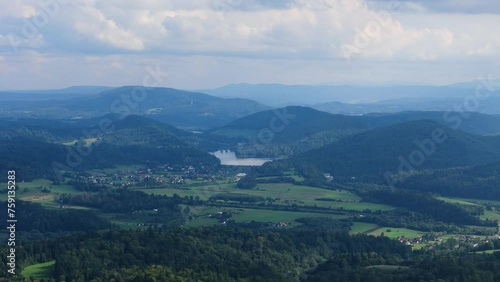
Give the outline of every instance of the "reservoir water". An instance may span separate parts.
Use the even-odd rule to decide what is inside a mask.
[[[237,158],[235,152],[228,150],[221,150],[211,153],[212,154],[220,160],[222,165],[235,166],[260,166],[267,162],[272,161],[272,159],[268,158]]]

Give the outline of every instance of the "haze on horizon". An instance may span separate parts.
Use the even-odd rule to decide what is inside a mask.
[[[188,89],[206,89],[233,83],[332,84],[420,84],[442,85],[475,80],[478,76],[500,78],[494,67],[500,64],[500,31],[496,28],[500,20],[500,3],[486,0],[393,1],[381,0],[284,0],[279,2],[259,0],[209,0],[191,1],[171,0],[167,1],[95,0],[16,0],[4,2],[0,14],[0,89],[35,89],[62,88],[74,85],[140,85],[150,69],[158,68],[169,76],[161,81],[160,86]]]

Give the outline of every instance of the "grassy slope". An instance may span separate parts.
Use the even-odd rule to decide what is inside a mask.
[[[50,262],[41,263],[25,267],[25,268],[21,273],[24,277],[29,278],[29,277],[40,278],[48,279],[53,276],[51,274],[54,268],[55,262],[56,261],[48,261]]]

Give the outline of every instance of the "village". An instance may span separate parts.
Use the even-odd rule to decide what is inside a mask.
[[[198,168],[190,165],[173,165],[166,164],[154,166],[135,168],[128,168],[108,170],[110,172],[100,172],[94,171],[70,175],[65,174],[74,180],[90,184],[111,186],[118,188],[127,188],[131,187],[138,188],[149,188],[169,186],[178,186],[192,184],[228,183],[235,182],[245,175],[244,173],[239,173],[228,177],[227,172],[219,171],[214,172],[202,166]]]
[[[428,233],[414,238],[408,238],[404,236],[401,236],[395,239],[408,246],[411,246],[416,249],[424,249],[431,250],[439,246],[443,246],[443,244],[446,244],[446,248],[458,248],[462,247],[470,249],[476,249],[481,247],[481,251],[489,249],[494,249],[493,240],[500,240],[500,233],[492,236],[459,235],[444,235],[432,233]]]

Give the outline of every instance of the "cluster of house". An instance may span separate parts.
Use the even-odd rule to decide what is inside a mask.
[[[488,243],[492,240],[496,240],[500,239],[500,235],[496,234],[495,236],[481,237],[476,236],[472,235],[461,235],[457,238],[458,242],[465,244],[466,244],[475,248],[482,244],[487,243]]]
[[[269,221],[268,226],[271,227],[284,228],[290,225],[291,225],[291,223],[281,222],[276,223],[270,222]]]
[[[234,209],[222,209],[224,210],[212,213],[208,213],[202,216],[202,217],[211,218],[215,218],[221,220],[226,219],[232,216],[232,214],[238,214],[239,212],[238,210]]]
[[[419,244],[423,243],[428,242],[428,239],[422,236],[419,236],[415,238],[408,238],[404,236],[402,236],[397,238],[398,241],[406,245],[412,246],[411,245]],[[443,240],[441,239],[439,238],[439,240]]]
[[[333,176],[329,173],[324,173],[323,175],[328,182],[333,181]]]
[[[418,244],[427,244],[427,249],[433,249],[434,245],[442,243],[444,239],[440,237],[430,236],[428,233],[427,235],[419,236],[415,238],[407,238],[403,236],[397,238],[397,240],[406,245],[411,246]],[[489,243],[492,240],[496,239],[496,240],[500,239],[500,235],[498,233],[497,235],[485,237],[481,237],[473,235],[460,235],[456,238],[457,242],[456,248],[460,245],[466,245],[475,248],[485,243]]]
[[[201,172],[193,166],[173,166],[166,164],[168,165],[160,165],[154,168],[141,168],[134,171],[132,170],[128,170],[118,171],[112,174],[95,173],[89,176],[80,176],[78,180],[96,184],[108,185],[118,187],[126,187],[143,184],[147,184],[149,186],[160,186],[168,184],[184,184],[187,179],[198,180],[209,180],[213,178],[212,175],[205,172]],[[204,170],[202,166],[201,170]]]

